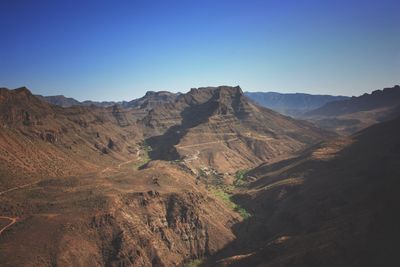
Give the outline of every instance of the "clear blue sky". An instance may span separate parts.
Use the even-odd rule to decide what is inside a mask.
[[[141,96],[148,90],[186,91],[193,87],[213,85],[239,85],[246,91],[262,91],[299,92],[356,95],[400,83],[400,0],[345,0],[315,0],[237,1],[233,0],[135,1],[83,1],[0,0],[0,86],[13,88],[25,85],[35,93],[46,95],[62,94],[82,100],[129,100]]]

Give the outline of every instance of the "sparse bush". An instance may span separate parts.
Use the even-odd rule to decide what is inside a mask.
[[[236,186],[242,186],[244,184],[247,177],[247,175],[248,171],[246,170],[239,170],[235,173],[235,177],[234,184]]]

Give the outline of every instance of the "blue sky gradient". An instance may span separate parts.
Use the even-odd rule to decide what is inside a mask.
[[[400,83],[400,0],[351,0],[243,1],[202,0],[196,1],[104,1],[60,1],[0,0],[0,12],[2,19],[0,26],[0,86],[13,88],[25,85],[37,94],[50,95],[62,94],[81,100],[128,100],[142,96],[148,90],[186,91],[193,87],[213,85],[239,85],[246,91],[304,92],[317,94],[356,95]]]

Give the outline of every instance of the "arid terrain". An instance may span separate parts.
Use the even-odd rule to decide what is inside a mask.
[[[70,99],[35,96],[26,88],[0,90],[0,266],[397,266],[396,243],[400,236],[396,212],[399,201],[397,192],[400,161],[400,124],[393,102],[372,107],[366,111],[391,110],[381,124],[375,117],[358,129],[370,127],[358,132],[321,126],[321,120],[316,123],[291,118],[256,104],[245,96],[240,87],[221,86],[190,89],[187,93],[149,92],[140,99],[115,103],[74,102]],[[352,106],[355,99],[347,99],[346,106]],[[366,110],[350,109],[352,114]],[[328,116],[351,116],[346,113]]]

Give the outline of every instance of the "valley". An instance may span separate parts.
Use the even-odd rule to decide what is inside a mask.
[[[257,0],[179,1],[20,0],[4,1],[0,2],[2,20],[0,31],[0,177],[0,267],[395,267],[399,266],[400,211],[400,0],[360,1],[299,1]]]
[[[386,207],[397,195],[389,189],[395,188],[398,162],[398,120],[389,120],[352,135],[342,136],[306,121],[293,119],[258,105],[248,99],[239,87],[220,86],[192,89],[185,94],[148,93],[134,106],[56,106],[36,97],[26,87],[13,90],[0,88],[1,127],[0,132],[0,260],[1,266],[288,266],[338,266],[349,254],[371,253],[356,265],[377,262],[384,256],[388,262],[394,261],[390,246],[395,239],[394,219]],[[363,248],[360,240],[379,228],[385,236],[390,232],[394,234],[385,247],[373,254],[380,235],[371,236],[371,245]],[[385,136],[379,144],[375,142],[377,136]],[[351,235],[352,229],[361,229]]]

